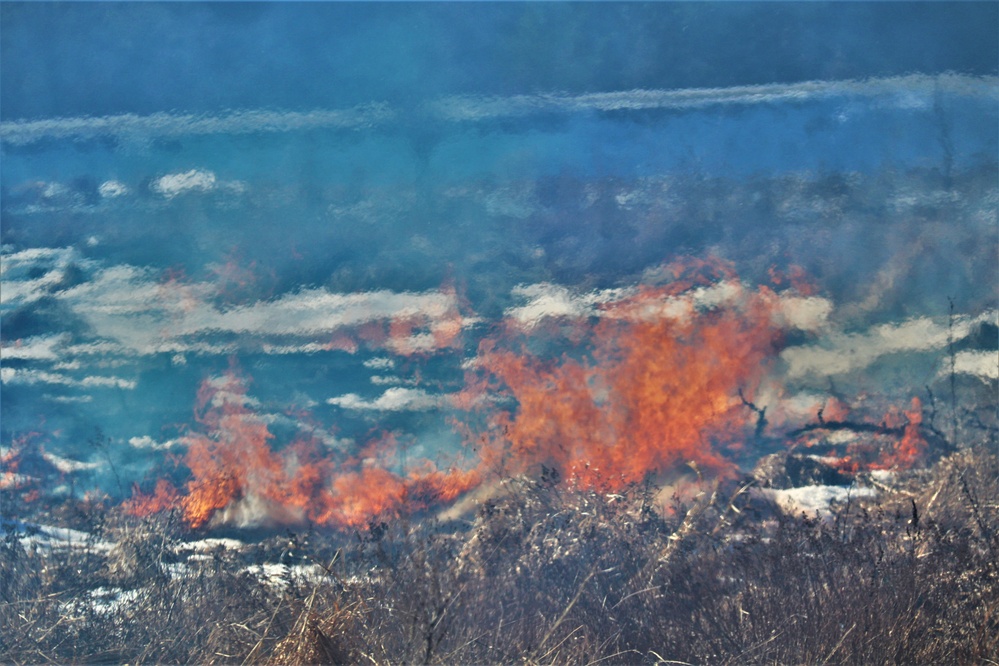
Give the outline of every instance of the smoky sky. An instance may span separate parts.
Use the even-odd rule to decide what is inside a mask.
[[[0,332],[3,345],[0,445],[27,436],[80,461],[100,458],[90,443],[98,429],[111,440],[123,475],[139,479],[190,430],[198,387],[235,368],[247,379],[247,404],[267,422],[278,446],[305,430],[331,447],[351,449],[376,432],[403,432],[424,455],[460,447],[443,405],[461,387],[480,340],[527,313],[533,318],[594,317],[613,294],[655,280],[676,257],[715,257],[730,263],[748,285],[766,284],[798,270],[814,285],[807,326],[789,332],[780,366],[790,394],[920,388],[939,379],[942,350],[956,342],[963,379],[976,388],[994,386],[997,237],[998,109],[996,3],[391,3],[4,3],[1,11]]]
[[[558,91],[574,93],[643,88],[729,87],[736,85],[942,73],[994,75],[999,61],[998,8],[992,2],[720,3],[119,3],[99,4],[4,2],[2,10],[2,119],[170,111],[206,112],[229,108],[337,107],[376,101],[413,102],[447,94],[502,95]]]

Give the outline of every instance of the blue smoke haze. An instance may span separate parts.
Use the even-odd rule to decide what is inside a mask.
[[[251,380],[250,395],[283,442],[307,426],[290,414],[307,409],[330,446],[350,446],[379,428],[406,432],[435,451],[459,447],[442,410],[421,407],[418,398],[457,391],[477,339],[517,304],[516,285],[550,283],[578,291],[633,285],[662,261],[685,254],[726,257],[750,281],[766,282],[770,266],[803,265],[835,307],[834,324],[847,331],[919,317],[947,317],[948,297],[969,317],[993,312],[997,304],[996,179],[999,144],[999,7],[998,3],[5,3],[0,4],[0,231],[3,265],[0,334],[4,346],[0,445],[26,432],[41,432],[48,449],[81,459],[97,459],[87,440],[98,427],[115,443],[115,454],[130,478],[139,478],[164,456],[141,442],[169,443],[190,425],[197,386],[235,362]],[[407,356],[389,349],[323,350],[356,311],[329,305],[335,295],[357,297],[362,320],[427,309],[444,284],[455,284],[465,302],[464,348]],[[917,387],[933,379],[934,366],[905,375]],[[308,319],[317,303],[330,321]],[[383,409],[359,408],[381,398]]]

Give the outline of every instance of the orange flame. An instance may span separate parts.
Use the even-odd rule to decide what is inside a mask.
[[[921,399],[913,396],[909,410],[903,412],[901,418],[895,413],[889,413],[885,418],[886,424],[894,425],[904,418],[904,426],[902,438],[895,445],[894,450],[885,456],[878,467],[903,469],[911,468],[925,455],[928,445],[921,432],[923,416]]]
[[[732,467],[720,452],[740,447],[751,415],[737,395],[753,396],[781,338],[775,320],[778,298],[766,287],[752,292],[736,282],[723,264],[704,262],[670,267],[677,280],[665,286],[640,288],[635,294],[604,307],[601,320],[578,338],[589,342],[589,352],[576,359],[565,354],[559,361],[546,361],[526,351],[509,351],[492,338],[481,343],[478,367],[465,394],[458,399],[462,405],[486,405],[483,463],[506,473],[519,473],[544,464],[586,487],[613,489],[642,480],[650,473],[661,472],[688,462],[721,472]],[[484,393],[504,395],[516,402],[516,409],[495,408],[496,402],[481,399]],[[719,288],[721,295],[705,293],[704,288]]]
[[[158,479],[154,491],[151,495],[142,495],[137,486],[133,488],[133,497],[123,504],[124,509],[129,515],[143,516],[168,510],[178,506],[180,496],[178,491],[172,483],[165,479]]]
[[[40,432],[30,432],[12,437],[10,448],[0,455],[0,490],[9,491],[19,491],[21,499],[29,502],[37,500],[40,496],[38,485],[43,481],[42,476],[51,471],[48,464],[38,465],[45,460],[43,454],[44,450],[41,444],[44,435]]]
[[[5,489],[16,488],[23,483],[17,472],[20,462],[20,451],[18,447],[13,446],[0,455],[0,490]]]
[[[807,447],[821,445],[824,449],[824,459],[841,471],[851,474],[869,470],[909,469],[924,461],[929,445],[924,435],[922,403],[918,397],[912,397],[909,410],[903,410],[892,404],[877,425],[864,418],[869,411],[861,409],[853,419],[851,409],[839,399],[830,398],[818,413],[819,423],[808,426],[799,431],[798,443]],[[845,432],[847,437],[832,444],[826,436],[830,430]]]
[[[804,282],[795,270],[776,281],[789,282],[788,293],[742,284],[728,264],[712,260],[680,262],[663,268],[656,284],[608,292],[605,301],[562,316],[523,323],[512,317],[499,327],[500,332],[481,341],[464,389],[452,397],[451,405],[460,416],[452,421],[477,457],[476,466],[441,469],[425,459],[399,464],[400,441],[389,433],[352,454],[327,448],[311,435],[280,448],[247,394],[247,382],[234,370],[201,385],[195,414],[204,431],[188,436],[185,460],[191,476],[181,490],[162,480],[149,496],[136,492],[126,508],[139,515],[176,507],[192,529],[221,523],[310,522],[345,529],[450,503],[481,484],[488,471],[508,475],[555,469],[559,477],[588,489],[617,490],[687,464],[721,475],[735,469],[730,457],[748,442],[762,413],[751,401],[763,392],[770,366],[783,344],[785,294],[801,297]],[[407,356],[460,343],[461,317],[458,307],[449,305],[443,325],[409,315],[357,326],[356,340]],[[892,428],[905,428],[889,463],[908,467],[921,457],[927,446],[921,435],[922,405],[917,399]],[[824,407],[826,421],[846,413],[846,405],[832,398]],[[555,358],[541,349],[567,350]],[[843,467],[859,465],[853,458],[844,458]]]
[[[418,461],[405,473],[391,472],[397,442],[390,436],[369,445],[356,457],[324,453],[314,439],[299,440],[277,452],[271,446],[272,435],[263,420],[251,409],[244,380],[231,370],[220,379],[205,381],[198,393],[197,418],[208,432],[190,435],[184,462],[192,474],[182,493],[162,479],[150,495],[136,491],[125,507],[129,513],[139,516],[179,507],[186,523],[193,528],[224,522],[253,524],[303,522],[307,520],[334,527],[355,527],[381,517],[394,517],[453,500],[479,483],[476,471],[439,470],[429,461]]]

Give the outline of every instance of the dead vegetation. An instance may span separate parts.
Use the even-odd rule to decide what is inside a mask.
[[[10,530],[0,547],[0,661],[15,663],[573,663],[993,663],[999,660],[999,456],[990,442],[952,452],[931,466],[882,481],[878,500],[848,501],[826,518],[782,513],[750,491],[758,479],[692,485],[693,492],[659,510],[654,487],[636,487],[621,496],[569,490],[547,469],[535,478],[510,479],[466,521],[375,524],[352,535],[311,532],[270,536],[245,547],[219,540],[194,551],[181,547],[192,536],[169,514],[139,522],[99,503],[59,513],[66,520],[75,515],[90,536],[74,547],[54,548]],[[91,514],[106,508],[106,520]]]

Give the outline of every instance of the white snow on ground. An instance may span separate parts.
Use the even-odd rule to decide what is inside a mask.
[[[245,570],[272,586],[280,590],[286,589],[290,581],[294,581],[296,584],[315,585],[328,580],[325,576],[325,572],[316,564],[298,564],[290,566],[281,564],[269,563],[249,566]]]
[[[110,614],[118,611],[123,606],[135,601],[145,590],[144,588],[134,589],[126,589],[115,587],[105,587],[101,586],[88,591],[86,599],[73,599],[60,605],[61,616],[70,617],[85,613],[88,606],[94,612],[98,614]]]
[[[179,543],[174,547],[177,552],[188,551],[202,553],[212,551],[220,547],[227,550],[240,550],[245,547],[245,543],[239,540],[231,538],[207,538],[199,540]]]
[[[791,379],[810,376],[821,377],[863,371],[881,358],[893,354],[938,352],[945,349],[953,341],[967,338],[977,324],[996,322],[997,310],[989,310],[976,316],[960,315],[949,321],[927,317],[916,317],[900,322],[881,324],[864,331],[855,333],[833,332],[815,344],[789,347],[779,355],[787,365],[787,376]],[[999,377],[999,356],[994,351],[986,352],[969,351],[957,354],[954,371],[993,380]],[[942,376],[951,371],[948,363],[941,371]]]
[[[395,363],[392,359],[384,357],[374,357],[363,362],[364,367],[377,370],[386,370],[394,368]]]
[[[42,457],[56,468],[61,473],[66,474],[78,471],[88,471],[98,469],[104,464],[100,462],[89,462],[76,460],[65,458],[49,452],[43,452]]]
[[[171,579],[175,580],[185,578],[192,575],[192,570],[190,565],[185,562],[174,562],[164,564],[164,569]]]
[[[873,480],[883,483],[887,483],[893,481],[898,474],[894,471],[890,470],[873,470],[868,472]]]
[[[445,397],[438,395],[433,395],[420,389],[412,389],[401,387],[393,387],[386,390],[383,395],[374,400],[365,400],[356,394],[352,393],[327,399],[328,404],[351,410],[410,411],[425,411],[435,409],[445,404]]]
[[[0,351],[0,356],[5,361],[17,359],[22,360],[55,360],[59,358],[59,354],[56,349],[65,345],[69,339],[68,333],[43,336],[35,336],[4,343]]]
[[[175,447],[185,446],[183,439],[170,439],[161,442],[147,435],[131,437],[128,441],[129,445],[135,448],[143,449],[162,450],[168,450]]]
[[[100,195],[105,198],[114,198],[125,195],[129,193],[129,188],[122,182],[115,180],[109,180],[104,182],[100,185],[98,190]]]
[[[976,376],[986,383],[990,380],[994,381],[999,379],[999,353],[992,351],[961,351],[954,356],[954,372]],[[950,368],[945,366],[940,369],[939,376],[944,377],[950,372]]]
[[[834,456],[808,455],[806,457],[821,463],[834,467],[840,462],[841,458]]]
[[[850,500],[871,498],[877,496],[877,491],[871,488],[835,486],[823,485],[821,486],[810,486],[788,489],[781,489],[759,488],[755,490],[759,495],[772,500],[788,515],[796,515],[804,513],[822,518],[830,517],[833,504],[843,504]]]
[[[111,543],[94,539],[89,533],[77,530],[26,523],[21,520],[0,520],[0,532],[5,536],[9,534],[19,535],[22,546],[50,550],[73,548],[88,548],[92,550],[105,552],[109,551],[115,546]]]
[[[151,190],[170,198],[186,192],[195,191],[207,192],[215,188],[217,181],[217,176],[213,172],[194,169],[186,172],[164,175],[152,183]]]
[[[118,610],[123,604],[127,604],[137,599],[141,593],[141,589],[135,589],[127,590],[120,588],[112,588],[98,587],[90,592],[90,596],[92,600],[93,608],[100,613],[110,613]]]
[[[394,375],[374,375],[370,377],[370,382],[376,386],[381,385],[414,386],[418,383],[417,380],[410,378],[404,378]]]

